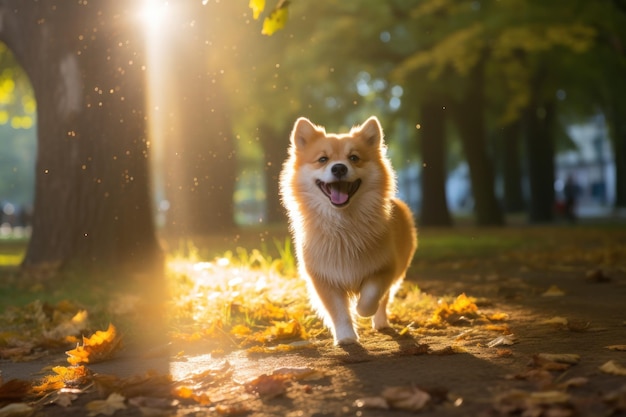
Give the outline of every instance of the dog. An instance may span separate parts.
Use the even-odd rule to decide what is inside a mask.
[[[287,212],[300,273],[308,281],[311,303],[331,331],[336,345],[358,344],[359,339],[352,313],[354,305],[359,316],[372,318],[372,327],[378,330],[390,327],[387,314],[388,303],[404,277],[417,247],[417,232],[411,211],[405,203],[394,197],[396,190],[395,174],[387,157],[382,128],[378,119],[374,115],[359,126],[355,126],[346,134],[327,134],[323,127],[315,125],[305,117],[298,118],[291,133],[288,156],[279,175],[281,200]]]

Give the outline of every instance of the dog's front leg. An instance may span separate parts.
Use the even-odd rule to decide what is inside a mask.
[[[313,285],[319,299],[325,311],[326,315],[325,319],[327,326],[331,327],[335,345],[344,345],[358,343],[358,336],[355,330],[350,310],[350,300],[346,291],[319,280],[313,280]]]

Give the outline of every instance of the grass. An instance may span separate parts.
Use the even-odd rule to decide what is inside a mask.
[[[104,328],[111,321],[130,334],[136,333],[131,320],[167,311],[165,324],[170,338],[183,344],[187,351],[194,342],[216,350],[309,340],[323,334],[329,336],[307,303],[304,281],[297,278],[294,254],[285,228],[275,230],[253,229],[230,235],[191,238],[169,242],[167,271],[164,285],[153,280],[126,283],[122,280],[75,270],[63,272],[63,276],[44,282],[22,280],[16,272],[26,247],[26,241],[0,241],[0,321],[10,313],[14,337],[21,330],[18,326],[44,314],[50,319],[45,330],[60,325],[53,320],[66,320],[82,308],[89,311],[91,330]],[[623,227],[538,227],[426,229],[420,231],[420,245],[413,265],[419,269],[435,267],[457,274],[459,262],[479,268],[481,264],[498,261],[518,265],[530,262],[542,269],[554,264],[584,259],[589,263],[616,263],[625,256],[626,234]],[[397,322],[407,326],[410,321],[423,320],[414,311],[426,312],[435,308],[436,300],[422,293],[414,282],[408,282],[399,293],[401,302],[393,304]],[[161,290],[160,299],[150,298]]]

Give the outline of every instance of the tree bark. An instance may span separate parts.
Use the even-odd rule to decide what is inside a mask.
[[[506,212],[511,213],[521,212],[525,210],[525,205],[522,187],[521,150],[521,121],[516,121],[505,126],[502,130],[501,144],[502,154],[502,171],[504,190],[504,208]]]
[[[54,268],[69,264],[92,264],[113,268],[124,266],[136,271],[152,270],[161,260],[161,253],[156,238],[149,187],[148,152],[144,107],[144,69],[143,41],[132,12],[126,9],[128,3],[121,0],[111,0],[107,2],[40,2],[32,0],[5,0],[0,3],[0,37],[11,49],[31,80],[38,106],[38,145],[33,223],[33,231],[23,263],[24,268]]]
[[[261,125],[259,128],[259,138],[263,147],[264,157],[265,191],[266,199],[266,221],[269,223],[285,223],[287,218],[283,207],[280,201],[279,190],[279,177],[282,166],[287,156],[288,143],[289,137],[289,131],[282,132],[278,132],[269,125]]]
[[[487,152],[485,114],[484,79],[484,57],[471,71],[466,79],[467,88],[462,98],[453,104],[452,115],[459,130],[465,156],[469,166],[473,195],[475,202],[475,211],[477,224],[483,226],[504,224],[504,217],[495,195],[494,186],[494,170],[492,161]]]
[[[423,165],[421,177],[422,189],[422,205],[420,215],[420,226],[451,226],[452,222],[447,203],[446,194],[446,178],[447,174],[446,161],[445,111],[441,102],[437,101],[427,101],[422,104],[421,113],[420,141]]]
[[[553,101],[541,101],[536,98],[531,100],[531,104],[526,111],[526,130],[525,134],[526,158],[528,169],[530,191],[529,212],[529,222],[534,223],[544,223],[554,221],[554,210],[555,194],[554,190],[555,172],[554,156],[555,152],[554,138],[552,132],[556,109]],[[539,86],[535,84],[534,95],[539,94]]]

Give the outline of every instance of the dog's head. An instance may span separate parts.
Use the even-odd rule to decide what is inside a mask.
[[[373,193],[383,198],[388,198],[393,192],[393,183],[391,169],[385,155],[386,151],[381,125],[376,117],[370,117],[366,122],[353,128],[346,134],[327,134],[324,128],[313,124],[307,118],[299,118],[292,129],[290,154],[294,163],[293,168],[297,173],[296,187],[318,201],[323,199],[336,208],[345,208],[364,194]]]

